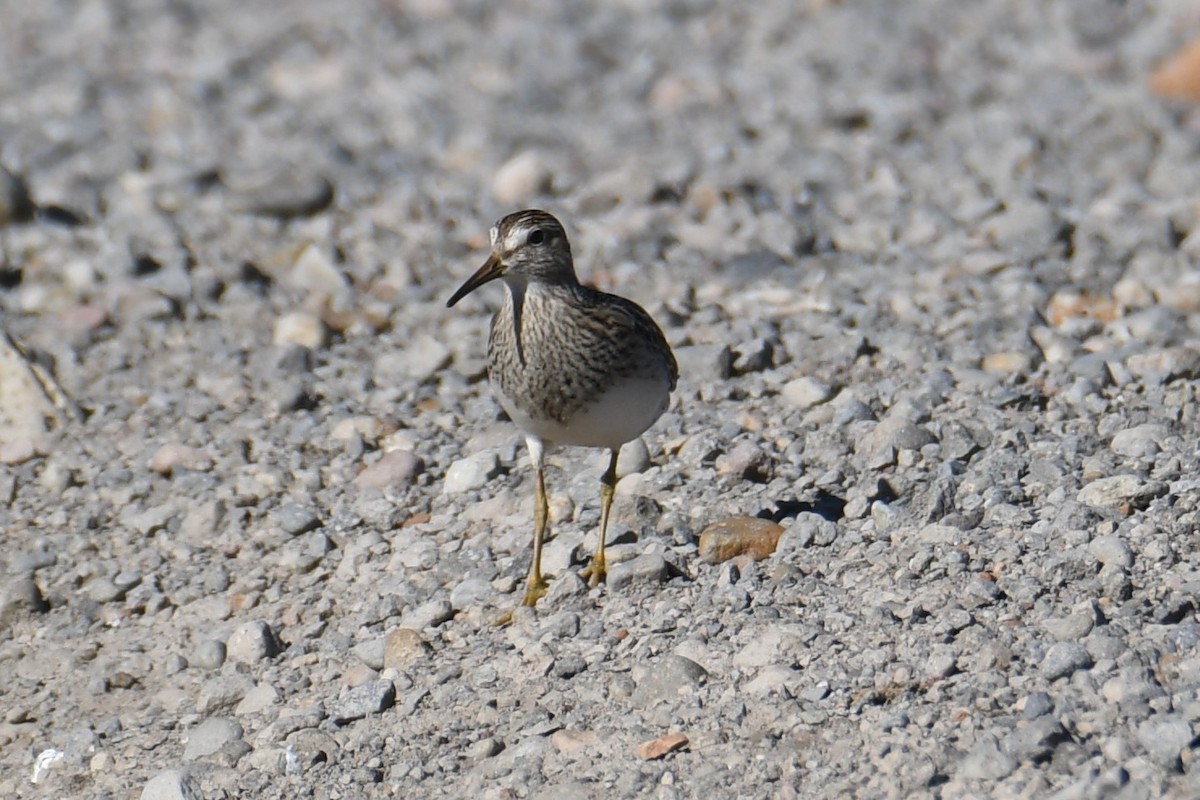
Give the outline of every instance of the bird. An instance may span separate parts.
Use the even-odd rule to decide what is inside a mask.
[[[679,377],[678,365],[662,330],[641,306],[625,298],[586,286],[578,280],[568,238],[561,222],[545,210],[527,209],[503,216],[490,230],[491,253],[483,264],[448,298],[448,309],[484,284],[500,279],[505,287],[503,302],[491,321],[487,352],[487,373],[494,394],[506,413],[524,435],[534,473],[535,495],[533,552],[522,605],[532,607],[549,590],[540,566],[548,519],[544,461],[547,448],[560,445],[607,449],[608,465],[602,476],[599,542],[590,564],[582,573],[593,588],[607,578],[605,546],[617,476],[618,453],[622,445],[641,436],[666,412]]]

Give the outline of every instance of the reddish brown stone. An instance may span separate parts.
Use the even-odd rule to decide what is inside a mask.
[[[726,519],[708,526],[701,534],[699,542],[699,553],[702,560],[711,564],[718,564],[743,554],[758,560],[766,559],[774,552],[784,528],[773,521],[745,516]]]

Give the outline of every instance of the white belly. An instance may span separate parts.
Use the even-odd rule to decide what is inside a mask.
[[[510,417],[522,431],[549,443],[617,449],[623,444],[640,436],[659,418],[669,405],[669,387],[666,381],[641,378],[627,380],[613,387],[594,401],[584,406],[564,424],[554,420],[535,418],[524,412],[497,388],[496,395]]]

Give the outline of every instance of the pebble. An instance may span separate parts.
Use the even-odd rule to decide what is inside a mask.
[[[270,626],[265,621],[250,621],[240,625],[229,638],[226,644],[226,656],[231,662],[252,665],[273,657],[279,650],[278,642]]]
[[[1113,435],[1110,444],[1110,449],[1115,453],[1126,457],[1150,459],[1157,455],[1161,449],[1161,443],[1167,438],[1167,430],[1165,426],[1160,424],[1143,424],[1119,431]]]
[[[281,315],[274,323],[272,341],[278,347],[297,346],[312,350],[318,350],[327,346],[329,333],[325,324],[317,315],[304,311],[293,311]]]
[[[452,352],[441,339],[427,334],[420,334],[405,342],[403,347],[380,355],[376,360],[376,379],[390,382],[409,381],[423,383],[429,380],[450,363]]]
[[[969,780],[992,782],[998,781],[1010,775],[1017,767],[1017,760],[1002,750],[994,738],[988,736],[977,742],[958,765],[958,773]]]
[[[1181,757],[1186,748],[1190,748],[1195,737],[1195,731],[1192,723],[1176,714],[1164,714],[1146,720],[1139,724],[1137,730],[1138,739],[1153,761],[1169,769],[1179,769],[1181,765]]]
[[[674,702],[683,694],[692,694],[708,680],[708,673],[703,666],[688,658],[674,654],[667,654],[660,657],[654,662],[643,662],[634,665],[631,674],[635,687],[632,698],[633,702],[640,706],[648,706],[661,701]]]
[[[734,446],[732,450],[718,457],[715,464],[718,474],[729,475],[748,480],[759,482],[765,482],[769,479],[770,471],[769,459],[762,449],[757,444],[750,442],[743,442]]]
[[[170,769],[158,773],[145,784],[140,796],[140,800],[203,800],[204,795],[196,778],[187,772],[175,769]]]
[[[550,190],[553,176],[551,170],[540,154],[534,151],[523,151],[514,155],[499,168],[492,177],[491,190],[494,200],[502,207],[515,207],[527,205],[530,200]]]
[[[1053,700],[1049,694],[1045,692],[1034,692],[1023,698],[1023,707],[1019,709],[1024,719],[1035,719],[1050,713],[1053,711],[1054,705]]]
[[[385,452],[382,457],[366,466],[354,479],[354,483],[361,488],[383,491],[389,488],[402,489],[413,484],[417,477],[424,469],[424,465],[419,457],[407,450],[398,450]]]
[[[449,495],[459,494],[480,489],[499,472],[500,464],[495,451],[486,451],[453,462],[447,470],[443,486],[443,493]]]
[[[452,605],[447,599],[432,599],[408,610],[402,615],[399,624],[401,629],[410,629],[416,631],[420,631],[428,627],[436,627],[453,618],[455,612]]]
[[[237,189],[234,193],[233,206],[240,211],[285,219],[309,216],[319,213],[328,207],[334,199],[335,187],[327,177],[301,169],[289,168],[264,178],[260,178],[256,185]]]
[[[686,748],[689,743],[689,738],[683,733],[672,733],[650,741],[642,742],[636,749],[637,757],[643,760],[653,760],[660,759],[673,752]]]
[[[165,443],[157,449],[151,459],[149,466],[152,471],[164,475],[172,475],[176,469],[184,469],[198,471],[209,471],[214,465],[213,460],[205,451],[178,443]]]
[[[338,296],[349,288],[345,276],[316,244],[309,243],[300,250],[293,263],[288,279],[292,286],[314,296],[331,298]]]
[[[35,207],[30,195],[28,185],[23,177],[0,165],[0,228],[10,224],[27,222],[33,218]]]
[[[751,517],[734,517],[711,524],[702,531],[699,538],[699,556],[705,563],[718,564],[744,554],[758,560],[765,559],[773,554],[784,531],[784,527],[772,521]]]
[[[233,743],[240,742],[243,735],[242,725],[232,719],[221,717],[214,717],[205,720],[187,733],[187,740],[183,755],[184,759],[190,761],[206,758],[218,753]]]
[[[1079,670],[1090,668],[1093,663],[1091,655],[1083,645],[1073,642],[1058,642],[1050,647],[1046,652],[1039,666],[1039,673],[1045,680],[1050,681],[1069,676]]]
[[[21,615],[43,613],[49,610],[49,606],[33,578],[10,576],[3,578],[3,587],[0,591],[0,624],[8,625]]]
[[[215,639],[205,639],[197,644],[192,653],[189,663],[198,668],[208,670],[218,669],[226,662],[227,650],[225,643]]]
[[[794,407],[801,410],[807,410],[828,400],[832,395],[830,388],[825,384],[817,379],[805,376],[788,381],[783,387],[782,394],[785,401]]]
[[[644,473],[651,465],[651,460],[648,448],[643,438],[639,437],[624,444],[618,452],[617,472],[618,480],[628,475]]]
[[[1132,566],[1134,559],[1132,550],[1126,541],[1116,534],[1112,534],[1098,537],[1089,543],[1088,550],[1101,565],[1111,565],[1127,569]]]
[[[344,691],[330,706],[330,720],[337,725],[341,725],[385,711],[394,705],[396,697],[396,688],[391,680],[377,679]]]
[[[279,703],[281,698],[278,690],[270,684],[260,683],[248,692],[235,708],[234,713],[240,716],[255,714],[268,710]]]
[[[1089,483],[1080,490],[1077,498],[1079,502],[1096,509],[1112,509],[1126,503],[1140,505],[1167,492],[1167,486],[1159,481],[1146,480],[1131,474],[1099,478]]]
[[[644,582],[649,583],[661,583],[669,578],[669,568],[663,556],[655,553],[647,553],[623,562],[609,565],[606,582],[609,591],[614,592],[623,590],[632,584]]]
[[[723,381],[733,376],[734,353],[729,346],[717,344],[703,344],[678,347],[674,349],[681,376],[698,384],[709,383],[713,381]]]
[[[273,521],[286,533],[294,536],[313,530],[322,524],[317,514],[312,508],[296,503],[287,503],[272,514]]]

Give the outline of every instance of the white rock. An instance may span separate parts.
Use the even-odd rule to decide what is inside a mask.
[[[524,151],[512,157],[498,169],[493,178],[491,187],[493,196],[498,203],[504,206],[513,206],[520,205],[550,189],[552,177],[551,171],[539,154],[533,151]]]
[[[321,349],[327,342],[327,330],[323,322],[314,314],[303,311],[294,311],[283,315],[276,320],[273,332],[273,343],[278,346],[297,345],[312,350]]]
[[[808,409],[829,399],[831,393],[830,388],[820,381],[810,377],[801,377],[790,381],[785,384],[782,391],[783,398],[791,405],[802,410]]]
[[[458,494],[482,488],[499,469],[499,461],[495,451],[486,451],[453,462],[447,471],[443,487],[443,494]]]

